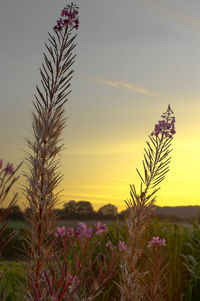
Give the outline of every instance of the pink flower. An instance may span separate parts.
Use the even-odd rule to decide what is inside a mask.
[[[113,247],[112,242],[110,241],[106,243],[106,247],[110,248],[112,251]]]
[[[79,222],[78,225],[78,233],[79,231],[80,235],[83,235],[87,233],[87,225],[85,223],[81,222]]]
[[[151,134],[153,135],[158,136],[159,133],[163,133],[165,136],[166,137],[172,138],[175,133],[176,133],[175,128],[175,124],[174,126],[175,121],[175,117],[173,117],[172,116],[171,121],[159,120],[157,125],[156,123],[153,133]]]
[[[166,246],[166,242],[165,239],[159,239],[159,237],[153,237],[151,241],[149,241],[148,246],[148,248],[150,248],[155,244],[159,245],[160,246]]]
[[[97,222],[99,223],[95,224],[96,229],[96,233],[97,235],[101,233],[106,232],[108,231],[107,226],[105,224],[101,225],[101,222]]]
[[[92,228],[87,228],[87,225],[85,223],[81,222],[79,222],[78,225],[78,231],[77,229],[76,233],[78,237],[82,236],[91,237],[93,232]]]
[[[63,28],[68,26],[77,30],[79,26],[78,9],[78,7],[72,3],[70,4],[72,5],[67,5],[62,11],[60,16],[62,17],[57,21],[57,25],[52,28],[56,31],[62,31]],[[64,20],[61,18],[65,18]]]
[[[120,251],[125,251],[127,247],[126,246],[124,242],[120,241],[119,240],[118,247]]]
[[[66,10],[64,8],[61,13],[61,17],[67,16],[66,15]]]
[[[73,235],[75,233],[74,228],[70,227],[71,228],[68,228],[67,232],[69,235]]]
[[[171,134],[175,134],[177,132],[173,129],[171,129]]]
[[[166,242],[165,239],[160,239],[160,241],[159,245],[162,246],[166,246]]]
[[[93,232],[93,230],[90,226],[87,231],[87,232],[86,236],[89,237],[91,237]]]
[[[2,168],[3,162],[3,160],[0,160],[0,168]]]
[[[58,236],[62,237],[66,235],[66,231],[65,226],[61,227],[57,227],[57,232],[55,234],[56,237],[60,237]]]
[[[13,165],[8,163],[5,169],[6,175],[10,173],[11,174],[15,173],[14,172],[13,167]]]

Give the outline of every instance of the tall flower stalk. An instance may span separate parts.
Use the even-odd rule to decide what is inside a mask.
[[[28,271],[32,271],[35,284],[35,290],[39,290],[40,274],[46,260],[52,256],[52,242],[49,238],[55,229],[55,223],[56,217],[53,213],[53,209],[59,200],[59,193],[54,192],[63,177],[58,171],[59,163],[57,156],[64,146],[60,144],[61,134],[65,126],[64,109],[64,105],[70,92],[70,82],[72,78],[73,71],[71,68],[74,62],[75,56],[72,51],[76,45],[74,41],[77,35],[73,33],[74,29],[78,29],[79,24],[78,13],[78,7],[72,3],[62,10],[60,18],[54,28],[54,34],[48,33],[48,44],[45,43],[47,54],[44,53],[44,61],[40,70],[41,80],[41,87],[36,86],[37,92],[33,104],[35,109],[32,115],[33,138],[27,141],[30,151],[27,156],[28,173],[24,174],[26,180],[26,184],[24,189],[30,210],[26,217],[29,227],[26,228],[26,242],[25,251],[28,256]],[[42,294],[38,293],[38,298],[42,298]]]
[[[0,206],[5,205],[4,202],[8,196],[9,193],[14,183],[18,180],[19,176],[16,177],[15,175],[18,170],[21,167],[22,163],[22,161],[14,171],[13,164],[7,163],[6,167],[4,169],[3,166],[3,160],[0,160],[0,170],[1,168],[0,175]],[[0,210],[0,256],[1,254],[3,249],[10,240],[17,233],[16,229],[6,237],[2,239],[3,234],[6,229],[8,222],[7,218],[13,207],[16,203],[17,199],[17,193],[15,193],[13,197],[9,203],[6,209],[5,209],[1,207]],[[6,300],[6,287],[3,287],[0,291],[0,300]],[[0,270],[1,274],[0,277],[0,283],[3,278],[5,271],[5,269],[3,272],[0,266]]]
[[[149,254],[147,251],[147,257],[145,261],[145,267],[148,271],[149,272],[146,276],[144,280],[145,294],[145,300],[149,301],[153,301],[168,300],[168,287],[167,283],[168,269],[168,263],[167,259],[166,252],[161,249],[166,246],[166,242],[165,239],[159,239],[159,237],[153,237],[152,240],[148,242]]]
[[[171,146],[171,142],[175,133],[175,118],[169,104],[167,111],[161,116],[163,118],[155,126],[154,130],[149,137],[145,151],[143,163],[144,175],[143,177],[137,169],[137,172],[141,180],[140,194],[138,194],[134,185],[131,186],[131,200],[125,201],[128,209],[128,214],[126,219],[127,235],[127,239],[128,243],[121,266],[122,277],[121,284],[119,285],[121,293],[121,301],[128,300],[134,301],[145,300],[144,279],[145,275],[150,272],[142,269],[142,255],[144,254],[146,246],[146,229],[151,217],[152,211],[153,211],[156,198],[156,194],[160,188],[159,185],[164,179],[169,169],[169,165],[171,158],[169,155],[172,151]]]

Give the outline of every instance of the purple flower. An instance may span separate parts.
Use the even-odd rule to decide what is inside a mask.
[[[62,28],[64,27],[60,26],[55,26],[52,28],[56,31],[62,31]]]
[[[63,23],[66,27],[67,25],[68,23],[69,25],[69,20],[68,19],[64,19]]]
[[[150,248],[155,244],[159,245],[160,246],[166,246],[166,242],[165,239],[159,239],[159,237],[153,237],[151,241],[149,241],[148,246],[148,248]]]
[[[126,246],[124,242],[120,241],[119,240],[118,247],[120,251],[125,251],[127,247]]]
[[[78,12],[78,8],[75,4],[71,3],[71,5],[67,5],[62,11],[60,15],[62,18],[61,17],[57,22],[57,26],[55,26],[52,28],[56,31],[62,31],[63,27],[67,27],[68,26],[77,30],[79,26]],[[62,17],[63,18],[65,18],[63,21]]]
[[[75,232],[74,228],[71,227],[67,229],[67,233],[70,235],[73,235]]]
[[[63,24],[63,20],[60,18],[61,19],[57,20],[57,26],[61,26]]]
[[[10,173],[11,174],[15,173],[14,172],[13,167],[13,165],[8,163],[5,169],[5,171],[6,175]]]
[[[158,245],[162,246],[166,246],[166,242],[165,239],[160,239],[160,244]]]
[[[79,25],[79,19],[77,19],[79,18],[75,19],[74,24],[75,22],[75,29],[78,29]]]
[[[87,230],[87,225],[85,223],[81,222],[79,222],[78,225],[78,230],[83,233],[84,231],[86,234]]]
[[[97,222],[99,223],[95,224],[96,229],[96,233],[97,235],[101,233],[106,232],[108,231],[107,226],[105,224],[101,225],[101,222]]]
[[[171,122],[167,122],[164,120],[161,121],[160,119],[158,122],[158,124],[156,124],[153,132],[152,135],[158,136],[159,133],[163,133],[165,136],[166,137],[172,138],[172,136],[176,133],[175,128],[175,124],[174,126],[175,121],[175,117],[172,117],[172,118]]]
[[[93,232],[93,230],[90,226],[90,228],[88,228],[87,233],[87,237],[91,237]]]
[[[171,123],[167,122],[169,123],[166,123],[165,127],[168,129],[172,128],[171,127]]]
[[[110,241],[106,243],[106,247],[110,248],[112,251],[113,247],[112,242]]]
[[[177,132],[173,129],[171,129],[171,134],[175,134]]]
[[[57,232],[55,234],[56,238],[57,237],[61,236],[62,237],[66,235],[66,231],[65,226],[61,227],[57,227]]]
[[[87,228],[87,225],[85,223],[81,222],[79,222],[78,225],[78,230],[76,231],[76,235],[79,237],[83,236],[90,237],[91,237],[93,232],[92,228]]]
[[[66,15],[66,10],[64,8],[61,13],[61,17],[67,16]]]

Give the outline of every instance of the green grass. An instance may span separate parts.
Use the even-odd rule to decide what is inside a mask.
[[[199,226],[196,222],[189,228],[179,224],[175,224],[153,220],[148,229],[147,234],[148,241],[154,236],[158,236],[165,239],[167,243],[166,250],[169,265],[168,280],[168,301],[200,301],[200,231]],[[20,262],[1,262],[1,270],[7,267],[7,272],[3,281],[0,286],[1,288],[7,281],[7,293],[8,293],[6,301],[15,300],[21,300],[23,293],[23,291],[18,282],[18,280],[22,281],[25,285],[25,277],[23,269],[23,264]],[[106,240],[111,240],[113,244],[117,244],[119,240],[126,241],[126,229],[120,221],[118,227],[116,223],[105,221],[109,229]],[[105,288],[104,293],[95,301],[109,301],[113,295],[118,296],[119,292],[117,285],[110,281]],[[66,222],[62,220],[56,224],[60,226],[64,224],[67,228],[77,226],[77,222],[70,221]],[[104,252],[105,244],[105,240],[98,247],[97,252]],[[91,226],[98,221],[84,221],[89,226]],[[119,281],[119,276],[117,276],[112,280]],[[13,226],[16,227],[16,225],[13,221]],[[21,225],[17,223],[18,227]]]
[[[7,228],[11,228],[20,229],[24,226],[22,225],[25,225],[25,222],[24,221],[16,220],[9,220],[7,227]]]
[[[1,262],[0,265],[1,271],[6,269],[6,272],[0,284],[0,288],[2,289],[2,287],[6,286],[6,301],[11,301],[22,300],[23,293],[23,289],[20,285],[21,281],[24,285],[25,283],[25,274],[23,268],[23,263],[21,262]]]

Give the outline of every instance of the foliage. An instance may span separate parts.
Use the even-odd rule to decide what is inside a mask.
[[[121,299],[125,301],[131,299],[137,301],[143,301],[145,297],[146,291],[143,284],[146,277],[146,274],[150,272],[147,267],[143,269],[138,265],[145,250],[147,243],[145,239],[145,234],[153,211],[156,198],[156,194],[160,188],[159,185],[164,179],[166,174],[169,170],[170,159],[169,155],[171,151],[171,142],[175,133],[175,117],[172,116],[173,112],[169,104],[167,111],[161,115],[162,119],[156,124],[153,132],[149,137],[150,141],[146,141],[147,147],[144,155],[143,166],[144,173],[143,177],[137,169],[137,172],[142,182],[141,183],[139,195],[134,185],[132,184],[130,194],[132,199],[125,201],[128,209],[128,214],[126,219],[126,223],[128,238],[127,249],[121,265],[122,273],[122,281],[119,286],[121,291]],[[163,286],[163,295],[166,288]],[[155,300],[160,297],[158,293]]]
[[[169,284],[168,289],[168,299],[166,300],[173,301],[179,300],[186,301],[194,301],[198,300],[199,288],[198,278],[200,274],[199,263],[200,262],[199,253],[200,248],[199,246],[200,230],[194,222],[192,229],[187,228],[180,225],[170,224],[166,221],[162,222],[155,219],[148,225],[147,237],[145,239],[149,240],[155,235],[166,239],[166,252],[169,270],[168,276],[167,280]],[[19,284],[16,280],[19,276],[23,283],[26,283],[25,275],[22,268],[23,263],[17,262],[13,262],[3,263],[3,268],[9,268],[8,271],[10,270],[9,278],[13,284],[9,285],[7,293],[9,298],[15,293],[20,292],[22,298],[22,290]],[[126,229],[124,225],[113,222],[108,228],[109,230],[94,254],[94,256],[100,252],[105,252],[105,242],[111,240],[115,246],[120,239],[127,243],[127,236]],[[100,296],[95,299],[95,301],[99,301],[120,300],[120,291],[116,283],[119,283],[121,276],[120,267],[118,266],[117,270],[119,273],[112,277],[105,286],[103,291]],[[192,259],[185,261],[183,257],[187,257]],[[144,259],[140,261],[144,263]]]
[[[23,272],[19,264],[12,265],[1,263],[1,272],[6,265],[8,269],[4,278],[0,274],[0,300],[11,300],[24,298],[29,301],[40,300],[44,301],[85,300],[95,300],[148,301],[199,300],[200,268],[200,231],[198,225],[194,223],[192,232],[176,225],[162,224],[156,221],[152,223],[151,219],[159,186],[169,170],[171,147],[171,142],[175,133],[175,118],[170,106],[156,125],[144,150],[143,173],[137,172],[141,180],[140,193],[137,192],[135,185],[131,185],[131,199],[126,201],[127,211],[121,215],[126,217],[124,225],[112,223],[109,233],[105,224],[97,223],[91,229],[84,222],[79,222],[78,229],[61,227],[54,233],[58,212],[55,208],[59,201],[60,193],[54,193],[63,177],[58,171],[60,161],[57,158],[64,146],[59,144],[62,132],[65,126],[64,105],[68,99],[70,84],[73,72],[71,68],[75,60],[74,50],[76,34],[72,34],[79,26],[78,7],[72,3],[64,8],[57,23],[53,28],[54,34],[48,33],[48,41],[44,55],[44,61],[40,69],[41,81],[41,87],[36,85],[36,92],[32,117],[33,137],[27,140],[29,151],[27,158],[28,172],[24,174],[26,181],[24,188],[28,205],[25,216],[26,226],[13,241],[19,249],[23,245],[24,254],[19,254],[26,259]],[[14,234],[11,227],[6,230],[8,213],[12,217],[23,218],[19,207],[15,205],[16,194],[7,209],[0,208],[0,252],[7,243],[6,253],[12,252],[11,245],[7,244]],[[82,201],[77,202],[71,201],[64,207],[64,216],[82,216],[90,218],[94,216],[94,211],[90,202]],[[8,163],[6,168],[0,174],[0,203],[4,200],[17,178],[12,177],[20,166],[14,171],[12,165]],[[116,215],[115,207],[112,205],[110,217]],[[102,208],[95,216],[102,216],[106,208]],[[8,290],[6,298],[5,292],[6,285]],[[0,168],[2,168],[2,160],[0,160]]]
[[[23,296],[23,288],[22,288],[20,283],[24,283],[24,285],[26,281],[25,279],[25,275],[22,262],[7,262],[5,261],[1,263],[1,270],[6,270],[6,273],[1,284],[0,283],[0,288],[3,288],[5,284],[6,286],[6,301],[11,301],[22,300]]]
[[[19,176],[17,178],[15,175],[19,168],[20,168],[22,164],[21,162],[15,170],[14,171],[13,165],[9,163],[8,162],[5,168],[3,168],[3,162],[4,161],[0,160],[0,169],[2,169],[0,172],[0,205],[2,205],[8,196],[9,193],[14,183],[18,180]],[[1,255],[4,249],[9,242],[14,236],[17,232],[15,228],[13,231],[6,235],[6,228],[8,224],[8,222],[7,218],[16,203],[17,193],[15,193],[8,206],[6,209],[1,208],[0,211],[0,255]],[[0,294],[0,298],[1,300],[5,300],[6,296],[6,284],[4,283],[1,287]],[[5,272],[7,271],[1,268],[0,271],[1,272],[0,279],[0,283],[2,284],[5,278]]]
[[[73,30],[78,28],[79,24],[78,13],[78,7],[72,3],[62,10],[61,16],[54,27],[54,34],[48,33],[48,43],[45,44],[47,53],[43,53],[44,60],[40,69],[41,81],[41,87],[36,85],[36,94],[33,103],[35,109],[32,113],[32,121],[33,135],[31,139],[27,139],[27,143],[29,148],[26,159],[28,170],[24,175],[26,182],[24,186],[24,192],[30,209],[25,217],[27,222],[32,227],[27,227],[26,230],[24,249],[29,262],[29,266],[26,271],[29,287],[26,292],[28,298],[32,300],[32,298],[44,299],[43,291],[40,288],[40,274],[45,265],[45,261],[51,258],[53,250],[52,242],[50,238],[54,230],[56,218],[53,210],[58,203],[60,194],[55,191],[63,177],[58,170],[60,161],[57,158],[63,148],[63,144],[60,144],[61,136],[63,130],[65,126],[64,105],[67,102],[70,91],[70,83],[74,71],[71,68],[74,62],[75,58],[73,51],[76,45],[74,42],[77,34],[73,34]],[[32,274],[32,281],[29,276],[30,271]]]

